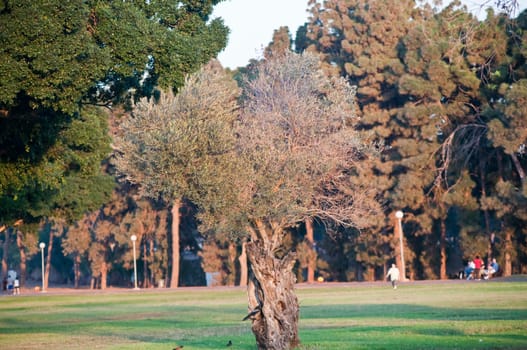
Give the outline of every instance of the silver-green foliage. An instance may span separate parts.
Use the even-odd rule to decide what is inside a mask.
[[[179,198],[195,198],[199,192],[199,181],[213,175],[218,159],[234,149],[232,124],[235,114],[238,91],[234,81],[226,76],[220,68],[210,64],[187,78],[184,87],[175,95],[171,92],[163,92],[158,100],[143,99],[135,106],[132,116],[120,124],[120,134],[115,138],[117,170],[125,175],[127,180],[140,186],[140,191],[145,197],[160,198],[169,201]]]
[[[375,189],[358,180],[362,168],[367,167],[369,157],[375,157],[375,149],[368,141],[360,137],[355,128],[359,120],[355,112],[355,88],[341,78],[329,78],[321,72],[318,57],[310,54],[299,55],[288,53],[263,62],[260,66],[255,79],[246,81],[244,94],[246,98],[238,127],[240,157],[248,170],[247,181],[241,188],[244,198],[247,217],[250,221],[261,221],[284,227],[295,225],[309,217],[315,217],[345,225],[366,226],[371,213],[376,211],[378,204],[374,201]]]

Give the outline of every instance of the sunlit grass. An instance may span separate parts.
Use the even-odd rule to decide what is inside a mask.
[[[297,289],[301,310],[300,330],[301,350],[316,349],[527,349],[527,282],[474,281],[468,282],[402,284],[397,290],[392,290],[387,283],[338,285],[322,284],[307,288],[301,285]],[[256,349],[249,322],[241,320],[247,313],[247,297],[243,288],[205,289],[182,289],[178,290],[154,290],[83,293],[57,295],[53,293],[0,297],[0,349],[171,349],[177,345],[185,345],[184,349],[224,349],[230,339],[234,349]]]

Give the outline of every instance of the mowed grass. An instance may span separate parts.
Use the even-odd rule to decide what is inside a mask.
[[[312,286],[298,286],[297,291],[301,308],[300,326],[301,349],[527,349],[527,281],[494,281],[402,283],[397,290],[392,290],[388,283],[360,284],[324,284]],[[247,297],[244,288],[184,288],[177,290],[121,290],[57,294],[51,290],[47,293],[0,297],[0,349],[157,349],[170,350],[181,344],[185,350],[198,349],[225,349],[229,339],[233,345],[228,349],[256,349],[254,337],[248,321],[241,321],[247,312]]]

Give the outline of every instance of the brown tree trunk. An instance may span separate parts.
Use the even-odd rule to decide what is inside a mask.
[[[49,285],[49,276],[51,269],[51,258],[53,247],[54,229],[50,229],[49,242],[47,246],[48,250],[45,265],[44,286],[44,290],[47,290]]]
[[[512,274],[512,253],[513,249],[512,240],[512,235],[511,230],[510,228],[506,230],[505,235],[505,253],[504,255],[505,259],[504,263],[503,276],[511,276]]]
[[[394,215],[393,217],[395,221],[394,224],[394,237],[393,244],[395,248],[395,263],[400,272],[400,276],[401,280],[406,280],[406,274],[405,267],[403,263],[404,258],[403,258],[402,254],[404,254],[404,239],[403,241],[401,226],[398,218]],[[403,251],[400,251],[402,247]]]
[[[236,264],[235,264],[237,252],[236,246],[234,243],[230,242],[228,248],[228,254],[229,270],[228,275],[226,281],[228,286],[234,286],[235,284],[236,272]]]
[[[171,228],[172,236],[172,267],[170,283],[170,288],[177,288],[179,281],[180,252],[180,234],[179,230],[180,222],[180,216],[181,200],[179,199],[174,201],[171,212],[172,216],[172,224]]]
[[[314,283],[315,281],[316,255],[317,254],[309,254],[309,258],[307,270],[307,283]],[[314,238],[313,219],[309,218],[305,220],[306,230],[306,239],[308,242],[311,249],[315,252],[314,247]]]
[[[242,250],[240,255],[238,259],[239,260],[240,268],[240,280],[239,285],[242,286],[247,286],[248,280],[248,272],[247,259],[246,246],[247,242],[243,240],[242,246]]]
[[[446,243],[446,225],[444,220],[441,220],[440,227],[440,279],[445,280],[443,279],[448,279],[447,272],[447,264]]]
[[[20,230],[16,230],[16,240],[19,251],[20,257],[20,276],[19,280],[20,284],[20,287],[23,287],[25,285],[27,270],[27,258],[25,250],[25,246],[23,242],[23,234]]]
[[[368,282],[374,282],[375,280],[375,269],[370,265],[369,264],[366,268],[366,278]]]
[[[108,265],[106,261],[103,261],[101,264],[100,273],[101,279],[100,284],[100,288],[104,291],[107,287],[108,266]]]
[[[294,292],[295,277],[292,271],[295,260],[294,254],[290,253],[282,257],[277,257],[271,244],[265,244],[261,239],[247,243],[247,254],[249,261],[249,282],[248,286],[249,312],[248,318],[252,319],[252,330],[255,336],[259,350],[282,350],[293,349],[299,345],[298,329],[299,309],[298,300]]]
[[[10,231],[12,229],[8,228],[4,230],[4,241],[2,247],[3,253],[2,251],[1,272],[2,280],[4,279],[2,278],[7,278],[8,268],[8,264],[7,259],[9,252]]]
[[[155,265],[155,256],[154,245],[154,241],[153,239],[149,239],[148,245],[149,243],[150,259],[150,270],[149,268],[150,274],[150,286],[155,289],[155,282],[156,284],[155,277],[155,273],[154,269]]]

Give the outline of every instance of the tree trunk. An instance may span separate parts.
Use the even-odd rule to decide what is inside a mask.
[[[156,281],[155,280],[155,270],[154,272],[155,264],[155,258],[154,241],[153,239],[149,239],[148,245],[149,243],[150,257],[150,287],[155,288]]]
[[[405,281],[406,277],[405,265],[403,262],[404,259],[402,254],[404,254],[404,241],[402,235],[402,231],[400,221],[394,214],[393,218],[395,219],[394,226],[394,237],[393,244],[395,248],[395,263],[400,272],[400,279]]]
[[[80,274],[80,267],[81,259],[80,254],[76,253],[74,257],[74,287],[75,289],[79,288]]]
[[[146,241],[143,245],[143,288],[150,288],[150,280],[148,276],[148,258],[147,243]]]
[[[20,284],[20,287],[24,287],[25,285],[27,270],[27,258],[25,250],[25,246],[23,242],[23,234],[20,230],[16,230],[16,240],[19,251],[20,257],[20,276],[19,280]]]
[[[316,261],[317,257],[316,254],[309,254],[309,258],[307,270],[307,283],[315,283],[315,275]],[[306,230],[306,239],[308,242],[311,249],[315,252],[314,248],[314,238],[313,219],[309,218],[305,220]]]
[[[108,265],[106,261],[103,261],[101,265],[100,272],[101,279],[100,284],[100,288],[104,291],[107,287],[108,266]]]
[[[170,283],[170,288],[178,288],[179,278],[180,252],[180,234],[179,230],[180,224],[180,216],[181,200],[179,199],[174,201],[171,212],[172,216],[172,225],[171,229],[172,237],[172,267]]]
[[[235,285],[236,273],[236,264],[235,264],[237,252],[236,245],[232,242],[230,242],[228,248],[228,261],[229,265],[228,270],[228,275],[226,281],[227,286],[233,286]]]
[[[238,259],[239,260],[240,268],[240,280],[239,285],[242,286],[247,286],[248,280],[248,272],[247,259],[246,246],[247,242],[243,240],[242,246],[242,250],[240,255]]]
[[[8,228],[4,230],[4,241],[2,247],[3,253],[2,251],[1,272],[2,280],[4,279],[2,278],[7,278],[8,268],[8,264],[7,259],[9,252],[10,231],[12,229]]]
[[[440,279],[445,280],[443,279],[448,279],[447,272],[447,264],[446,243],[446,225],[444,220],[441,220],[440,225]]]
[[[512,253],[513,249],[512,240],[512,232],[511,234],[512,229],[508,228],[505,233],[505,253],[504,255],[505,259],[504,263],[503,276],[511,276],[512,274]]]
[[[366,280],[369,282],[374,282],[375,280],[375,270],[373,266],[369,265],[366,268]]]
[[[44,290],[48,290],[49,280],[49,276],[51,269],[51,258],[53,247],[54,230],[50,229],[49,241],[47,246],[48,250],[48,251],[45,264],[44,287],[43,286]]]
[[[249,261],[249,282],[248,286],[249,312],[248,318],[252,319],[252,330],[256,338],[258,350],[281,350],[292,349],[299,345],[298,329],[299,309],[298,300],[294,292],[295,277],[292,271],[295,260],[294,254],[290,253],[281,258],[276,256],[270,245],[260,240],[247,243],[247,253]]]
[[[491,233],[490,214],[488,210],[484,209],[483,211],[485,223],[485,231],[489,237],[487,249],[487,257],[490,263],[493,256],[493,237],[494,233]],[[486,178],[484,158],[482,157],[480,160],[480,172],[481,190],[481,194],[482,198],[487,198],[486,183]]]

